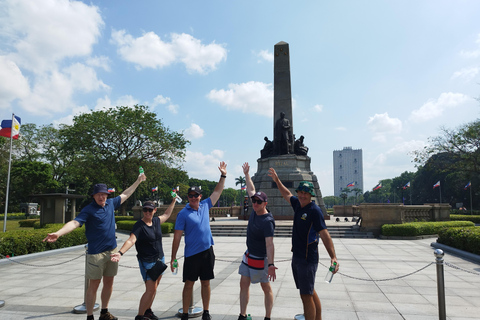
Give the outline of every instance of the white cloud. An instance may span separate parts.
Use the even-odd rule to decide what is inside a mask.
[[[313,109],[314,111],[318,112],[322,112],[324,107],[325,106],[321,105],[318,104],[314,106]]]
[[[16,63],[10,60],[4,56],[0,56],[0,109],[8,107],[10,102],[15,99],[20,98],[20,99],[26,97],[30,92],[28,80],[22,73],[16,64]]]
[[[465,58],[476,58],[480,57],[480,34],[477,35],[476,43],[478,46],[478,48],[473,50],[462,50],[460,53],[461,56]]]
[[[272,84],[268,84],[254,81],[250,81],[250,82],[238,84],[228,84],[228,90],[220,89],[222,90],[211,90],[207,95],[208,99],[221,105],[227,107],[228,110],[239,110],[245,113],[250,113],[263,115],[269,117],[273,117],[273,89]]]
[[[161,95],[157,95],[154,99],[154,103],[151,105],[154,107],[160,104],[165,104],[169,103],[171,99],[168,97],[164,97]]]
[[[95,111],[112,108],[114,108],[118,106],[125,106],[132,107],[135,105],[139,104],[139,101],[130,95],[126,95],[119,97],[117,100],[112,103],[110,97],[106,96],[102,98],[97,99],[97,102],[95,107]]]
[[[455,79],[459,78],[465,80],[463,81],[468,82],[472,80],[476,77],[480,70],[480,67],[472,67],[468,68],[464,68],[459,71],[454,72],[454,73],[451,78],[451,79]]]
[[[171,33],[171,42],[165,42],[159,36],[153,32],[148,32],[137,38],[135,38],[124,30],[113,30],[111,41],[118,47],[117,52],[124,60],[135,64],[138,69],[147,68],[159,69],[177,62],[182,62],[186,67],[188,72],[196,72],[201,74],[205,74],[215,69],[220,62],[226,60],[227,52],[223,45],[213,43],[205,45],[190,35],[183,33],[181,34]]]
[[[472,99],[467,96],[460,93],[455,93],[449,92],[447,93],[442,93],[438,99],[430,99],[423,105],[419,109],[412,111],[410,118],[412,121],[419,122],[424,122],[441,116],[446,109],[450,109],[458,107]]]
[[[85,113],[89,113],[92,111],[86,106],[82,106],[78,107],[74,107],[72,110],[72,114],[69,115],[59,119],[55,120],[52,122],[55,127],[57,127],[61,124],[72,125],[74,116],[79,115]]]
[[[391,118],[386,111],[385,113],[381,114],[376,114],[368,119],[367,125],[374,133],[383,134],[399,134],[402,130],[402,123],[400,119],[396,118]]]
[[[259,52],[255,54],[260,58],[258,61],[258,63],[264,62],[265,61],[270,62],[274,62],[274,56],[273,52],[269,52],[268,50],[262,50]]]
[[[200,152],[195,152],[187,150],[185,160],[185,168],[188,173],[190,177],[194,178],[211,180],[214,181],[218,181],[219,177],[219,172],[218,167],[221,161],[225,161],[224,156],[224,152],[220,150],[214,150],[209,154],[204,154]]]
[[[204,136],[204,130],[198,125],[194,123],[192,123],[191,126],[184,131],[185,137],[189,140],[198,139]]]
[[[72,87],[72,91],[75,90],[80,90],[84,92],[89,92],[99,90],[107,90],[111,88],[98,79],[96,73],[93,68],[87,66],[79,63],[75,63],[68,67],[63,70],[65,75],[69,76],[69,81]]]
[[[173,114],[177,114],[179,110],[180,106],[175,104],[171,104],[167,106],[167,109]]]
[[[108,72],[112,71],[111,70],[110,64],[111,64],[110,58],[105,56],[101,56],[97,57],[96,55],[96,57],[92,57],[88,58],[86,62],[89,66],[101,68]]]

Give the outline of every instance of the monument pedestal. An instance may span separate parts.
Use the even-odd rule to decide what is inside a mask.
[[[311,158],[307,156],[301,156],[293,154],[281,155],[266,158],[261,158],[257,160],[258,167],[256,173],[252,178],[256,190],[266,192],[268,199],[268,203],[267,207],[272,213],[275,219],[280,220],[288,220],[293,219],[294,212],[291,206],[281,195],[276,185],[268,174],[269,168],[274,168],[279,178],[285,186],[290,190],[293,195],[296,195],[295,189],[301,181],[307,181],[312,182],[315,188],[315,192],[316,196],[312,198],[321,209],[326,219],[328,219],[318,180],[310,168]]]

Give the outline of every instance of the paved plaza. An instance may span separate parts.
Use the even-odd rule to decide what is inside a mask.
[[[348,320],[362,319],[369,320],[430,320],[439,319],[435,259],[431,245],[436,239],[408,240],[353,239],[334,238],[334,242],[340,265],[340,274],[335,275],[332,283],[328,284],[323,281],[330,259],[322,245],[316,287],[322,303],[323,319]],[[0,299],[6,303],[0,309],[0,319],[86,319],[85,314],[72,314],[73,307],[83,304],[85,259],[83,245],[72,248],[62,249],[0,261]],[[216,255],[215,278],[211,283],[212,292],[210,310],[213,320],[236,320],[239,312],[239,283],[238,266],[245,247],[245,237],[216,237],[214,246]],[[456,255],[445,253],[445,282],[447,319],[455,320],[480,319],[480,264]],[[302,312],[302,304],[294,284],[290,266],[291,238],[275,238],[275,263],[278,268],[276,281],[272,283],[275,298],[272,319],[292,319]],[[133,248],[122,257],[109,308],[110,312],[120,319],[133,319],[137,313],[138,302],[145,289],[138,268],[135,249]],[[180,259],[179,275],[173,276],[168,268],[160,283],[152,310],[162,319],[174,319],[181,306],[182,283],[181,278],[183,259]],[[263,293],[259,285],[252,285],[248,310],[254,320],[262,320],[264,316]],[[168,261],[170,256],[173,237],[164,237],[164,250]],[[200,286],[197,282],[194,289],[195,306],[201,307]],[[118,233],[119,246],[128,238],[126,234]],[[184,252],[182,239],[179,254]],[[99,310],[94,314],[98,320]]]

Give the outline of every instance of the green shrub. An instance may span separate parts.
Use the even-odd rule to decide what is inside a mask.
[[[471,210],[464,211],[466,210],[453,209],[449,211],[451,214],[460,215],[480,215],[480,210],[473,210],[473,212],[469,211]]]
[[[25,219],[25,213],[8,213],[7,216],[7,220],[20,220]],[[4,214],[0,214],[0,220],[4,220]]]
[[[442,230],[438,232],[439,237],[436,242],[446,245],[475,254],[480,255],[480,227],[461,227],[459,228],[451,228]]]
[[[84,228],[78,228],[70,233],[59,238],[56,242],[52,243],[42,242],[48,233],[52,233],[61,228],[64,224],[54,224],[48,225],[45,228],[33,230],[17,230],[0,234],[0,254],[4,256],[8,255],[15,256],[61,248],[69,247],[87,243],[87,241]]]
[[[400,224],[386,224],[382,226],[382,235],[387,236],[413,236],[428,235],[437,234],[441,230],[445,228],[460,227],[467,227],[474,226],[474,223],[469,221],[442,221],[440,222],[416,222]]]
[[[25,219],[27,220],[22,220],[18,221],[20,227],[34,227],[34,225],[36,222],[40,222],[40,219]]]
[[[480,215],[475,215],[455,214],[451,214],[450,216],[450,220],[453,221],[471,221],[477,224],[480,224]]]
[[[115,216],[115,220],[116,222],[121,221],[127,220],[130,221],[136,221],[133,216]]]

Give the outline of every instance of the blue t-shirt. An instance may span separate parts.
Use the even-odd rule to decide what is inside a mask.
[[[327,229],[321,209],[313,202],[310,203],[302,208],[297,197],[293,196],[289,199],[294,210],[294,219],[292,237],[292,250],[294,258],[306,259],[307,262],[318,263],[319,258],[318,251],[318,245],[319,239],[318,232],[324,229]]]
[[[114,197],[116,198],[107,199],[104,207],[100,206],[94,201],[81,210],[80,214],[74,219],[79,222],[81,226],[85,223],[85,232],[88,242],[88,254],[95,254],[115,249],[117,245],[115,233],[115,224],[114,211],[121,206],[121,196]]]
[[[185,235],[185,257],[189,257],[209,249],[214,243],[209,222],[209,210],[212,206],[211,198],[207,198],[199,203],[199,207],[198,210],[193,210],[188,203],[177,215],[175,226],[175,230],[183,230]]]
[[[252,213],[250,216],[247,228],[247,237],[246,242],[249,254],[251,254],[256,257],[267,257],[266,244],[265,237],[274,237],[275,222],[272,214],[269,212],[263,215],[257,215],[252,209]]]
[[[160,221],[160,217],[152,217],[152,226],[148,226],[143,220],[138,220],[133,227],[131,233],[136,236],[136,240],[135,245],[137,252],[137,258],[143,261],[148,262],[155,262],[158,258],[162,259],[164,255],[162,243],[162,234]]]

